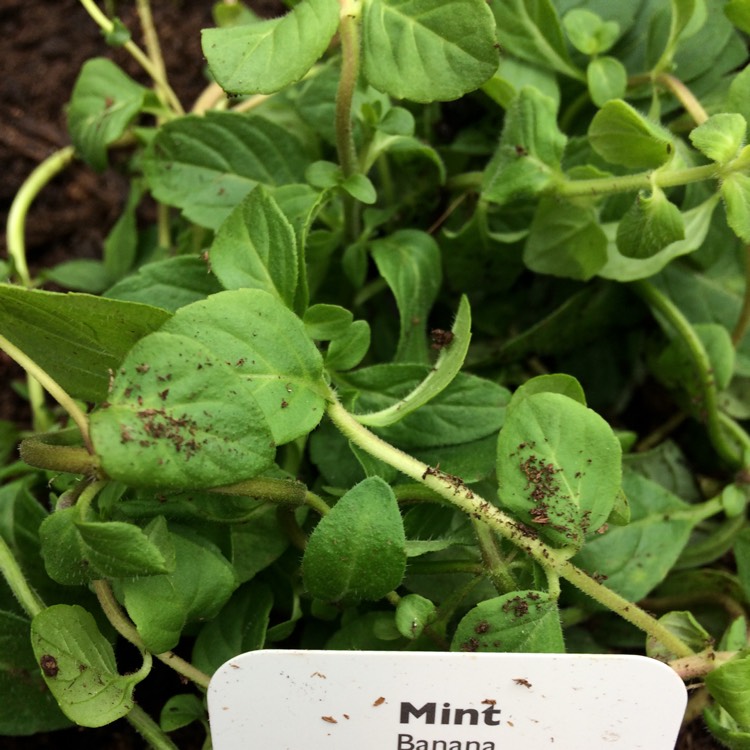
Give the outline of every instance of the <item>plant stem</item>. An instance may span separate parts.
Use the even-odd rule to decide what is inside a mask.
[[[125,718],[149,744],[154,750],[178,750],[178,748],[166,734],[161,729],[157,723],[142,709],[136,704],[128,713]]]
[[[718,395],[711,362],[703,344],[690,323],[676,305],[661,291],[653,284],[645,280],[630,283],[635,292],[664,318],[687,347],[694,365],[697,370],[702,394],[702,407],[709,437],[718,454],[734,468],[739,470],[744,464],[744,459],[727,440],[718,408]],[[746,437],[743,444],[750,442],[750,438]]]
[[[4,538],[0,534],[0,570],[8,585],[25,612],[32,618],[41,612],[46,606],[39,596],[28,583],[13,553]]]
[[[656,83],[661,83],[675,96],[697,125],[704,123],[708,118],[708,114],[690,89],[680,80],[674,76],[667,73],[660,73],[655,80]]]
[[[463,484],[394,447],[371,432],[347,412],[332,392],[327,408],[327,414],[344,436],[364,450],[410,477],[426,485],[472,518],[485,524],[523,550],[546,570],[550,569],[603,605],[660,642],[677,656],[690,656],[693,652],[684,642],[640,608],[596,581],[565,558],[566,551],[551,548],[539,540],[536,534],[475,493]]]
[[[150,5],[150,0],[136,0],[136,5],[137,11],[140,21],[147,53],[156,70],[158,70],[160,79],[166,81],[166,70],[156,29],[154,23]]]
[[[147,55],[131,40],[125,43],[124,47],[139,64],[155,83],[158,94],[163,97],[175,114],[180,115],[184,114],[184,110],[178,98],[166,79],[161,73],[158,67],[154,65]],[[91,17],[104,32],[108,34],[114,30],[114,23],[101,11],[93,0],[79,0]]]
[[[13,261],[15,271],[24,286],[31,287],[32,283],[27,264],[25,242],[25,222],[28,211],[34,200],[43,188],[73,160],[75,151],[73,146],[68,146],[53,153],[33,170],[23,183],[14,198],[8,214],[6,231],[8,254]]]
[[[472,524],[481,552],[487,575],[500,595],[516,590],[517,586],[515,580],[508,570],[498,547],[493,531],[485,524],[472,519]]]
[[[0,334],[0,347],[23,368],[30,376],[34,377],[67,412],[79,429],[84,443],[90,454],[94,453],[89,434],[87,417],[70,396],[52,377],[29,357],[4,337]]]
[[[27,465],[47,470],[92,476],[98,472],[99,464],[97,458],[84,448],[79,446],[63,445],[47,442],[44,438],[52,438],[57,433],[50,433],[49,435],[27,438],[22,441],[19,449],[21,458]]]
[[[732,341],[735,347],[739,346],[747,331],[750,321],[750,244],[744,246],[743,258],[744,264],[744,291],[742,307],[732,334]]]
[[[359,19],[360,9],[359,0],[339,0],[341,6],[339,31],[342,51],[342,61],[341,74],[337,91],[335,106],[335,124],[338,158],[344,177],[348,178],[359,171],[353,134],[352,107],[354,92],[358,81],[360,60]],[[345,237],[347,244],[354,242],[360,234],[359,203],[347,193],[344,197],[345,227]]]
[[[108,582],[101,579],[93,582],[92,586],[104,613],[109,621],[118,633],[144,653],[146,648],[137,630],[120,607]],[[167,651],[159,654],[155,654],[156,658],[172,668],[177,672],[201,687],[207,689],[211,677],[204,673],[171,651]]]

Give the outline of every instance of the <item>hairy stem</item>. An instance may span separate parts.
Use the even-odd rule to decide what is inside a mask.
[[[120,607],[108,582],[104,580],[95,580],[92,585],[103,611],[112,625],[119,634],[142,651],[146,651],[144,643],[135,627]],[[160,653],[155,657],[189,680],[207,690],[210,677],[171,651]]]
[[[655,82],[661,84],[671,92],[675,96],[698,126],[708,119],[708,115],[700,102],[689,88],[680,80],[671,74],[665,73],[661,73],[656,77]]]
[[[497,592],[502,595],[517,588],[516,582],[507,567],[499,549],[493,531],[485,524],[472,519],[472,525],[478,542],[486,572]]]
[[[427,465],[386,442],[371,432],[347,412],[332,392],[326,413],[344,436],[371,455],[387,463],[413,479],[423,483],[453,505],[474,519],[483,523],[524,551],[545,569],[549,569],[567,580],[588,595],[658,641],[679,657],[692,655],[692,651],[685,643],[643,610],[595,580],[567,560],[564,551],[551,548],[539,540],[535,534],[468,488],[461,482]]]
[[[23,368],[28,374],[36,379],[47,391],[67,412],[79,429],[86,448],[92,454],[94,453],[89,434],[89,429],[87,417],[74,400],[51,376],[22,351],[5,338],[0,335],[0,347]]]
[[[125,718],[149,744],[155,750],[178,750],[178,748],[166,734],[161,729],[157,723],[142,709],[138,705],[134,705]]]
[[[744,247],[743,259],[744,263],[744,291],[742,307],[733,331],[732,332],[732,341],[735,347],[739,346],[745,335],[750,324],[750,243]]]
[[[359,16],[360,11],[359,0],[340,0],[341,9],[339,30],[342,53],[342,65],[335,105],[335,123],[338,158],[344,177],[348,178],[359,171],[353,134],[352,107],[354,92],[358,81],[360,61]],[[351,196],[347,194],[344,198],[345,226],[345,235],[347,243],[355,242],[360,233],[360,204]]]
[[[68,146],[53,153],[33,170],[24,182],[16,194],[10,208],[7,221],[6,232],[8,254],[13,262],[15,272],[23,285],[31,288],[32,283],[27,264],[25,242],[25,223],[28,211],[34,200],[41,191],[53,178],[67,167],[73,159],[75,152],[73,146]]]
[[[679,309],[666,295],[650,282],[642,280],[632,282],[631,286],[636,292],[652,309],[660,314],[687,347],[692,361],[697,371],[702,397],[702,410],[711,442],[718,454],[735,469],[741,468],[745,462],[743,456],[727,438],[718,408],[718,394],[711,362],[703,344],[690,323]]]
[[[46,606],[39,596],[28,583],[12,551],[2,536],[0,534],[0,570],[9,587],[26,613],[32,618],[41,612]]]

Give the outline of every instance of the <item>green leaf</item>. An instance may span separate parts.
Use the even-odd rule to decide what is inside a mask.
[[[400,634],[404,637],[413,640],[419,637],[427,626],[431,624],[437,617],[437,608],[433,602],[417,594],[408,594],[399,600],[396,611],[396,626]]]
[[[491,202],[503,204],[522,198],[534,197],[551,184],[561,171],[561,161],[567,138],[557,127],[557,106],[554,100],[531,87],[524,86],[509,108],[498,148],[483,172],[482,198]]]
[[[143,167],[151,191],[157,200],[180,208],[187,218],[202,226],[216,230],[228,215],[257,184],[263,184],[269,187],[304,182],[304,171],[310,158],[303,144],[287,129],[259,116],[249,117],[237,113],[209,112],[204,116],[185,116],[161,126],[144,157]]]
[[[158,328],[170,316],[165,311],[146,305],[104,299],[83,294],[61,294],[0,284],[0,334],[20,349],[56,380],[70,396],[88,401],[100,401],[106,397],[110,370],[115,370],[129,349],[142,337]]]
[[[558,393],[586,406],[586,398],[582,387],[577,379],[572,376],[561,373],[533,377],[518,387],[514,393],[508,408],[510,410],[516,407],[521,401],[530,396],[539,393]]]
[[[74,259],[76,260],[65,261],[41,273],[40,277],[47,281],[55,283],[62,287],[70,290],[94,294],[100,293],[109,287],[113,279],[106,269],[101,261],[90,259]]]
[[[423,363],[429,360],[426,330],[427,318],[441,285],[442,273],[439,247],[433,238],[425,232],[405,228],[370,244],[371,253],[380,274],[387,282],[396,299],[400,321],[400,334],[394,361]]]
[[[665,577],[677,560],[688,542],[691,530],[698,519],[689,513],[689,506],[678,497],[655,482],[630,470],[624,473],[623,488],[630,507],[631,519],[629,525],[610,528],[600,535],[590,538],[574,559],[578,566],[594,574],[606,577],[606,585],[631,601],[637,601],[650,593]]]
[[[621,98],[625,95],[627,84],[627,71],[621,62],[616,58],[608,56],[596,57],[590,62],[586,70],[587,84],[593,103],[600,107],[604,106],[608,101]]]
[[[83,158],[96,170],[101,171],[107,167],[107,147],[120,138],[142,108],[148,90],[129,77],[113,62],[104,58],[94,58],[84,63],[73,90],[67,114],[69,131],[74,145]]]
[[[181,309],[162,330],[168,333],[191,338],[211,351],[219,359],[230,364],[248,390],[254,395],[266,418],[276,444],[284,444],[310,432],[322,418],[328,388],[323,379],[322,357],[307,333],[301,320],[271,295],[259,290],[242,289],[224,292]],[[249,415],[237,417],[248,425],[253,421]],[[215,375],[204,371],[203,376],[210,380]]]
[[[217,29],[203,29],[202,34],[202,48],[212,75],[222,88],[233,94],[271,94],[300,79],[325,52],[338,26],[339,20],[339,4],[334,0],[304,0],[282,17],[249,24]]]
[[[658,618],[659,623],[688,646],[696,653],[704,651],[714,643],[712,637],[689,611],[671,611]],[[656,639],[648,636],[646,653],[649,657],[657,659],[663,662],[668,662],[678,657]]]
[[[193,694],[179,694],[171,696],[164,705],[161,711],[159,721],[161,729],[165,732],[171,732],[189,725],[195,721],[207,721],[206,711],[200,698]]]
[[[353,322],[353,314],[348,310],[338,305],[324,304],[316,304],[306,310],[303,317],[303,322],[310,338],[324,341],[342,337],[347,333]]]
[[[370,346],[371,338],[371,332],[369,324],[364,320],[358,320],[353,322],[344,335],[331,341],[325,359],[325,365],[327,370],[343,371],[351,369],[358,365],[366,354]]]
[[[454,0],[449,5],[441,0],[371,0],[365,4],[362,26],[363,45],[362,50],[364,76],[370,84],[394,97],[424,102],[453,100],[477,88],[494,74],[499,58],[492,15],[484,0]]]
[[[498,441],[497,468],[501,504],[515,513],[542,536],[557,545],[581,547],[585,532],[598,530],[606,521],[614,505],[620,486],[621,446],[608,424],[594,412],[566,396],[556,393],[538,393],[526,397],[509,411]]]
[[[681,213],[677,206],[670,202],[662,190],[655,187],[650,195],[640,192],[634,203],[622,218],[618,226],[616,239],[618,251],[625,257],[644,259],[652,257],[668,246],[685,238],[685,227]]]
[[[368,177],[360,173],[355,173],[342,181],[341,186],[344,191],[360,202],[370,205],[375,203],[377,199],[377,193],[375,187]]]
[[[503,48],[512,54],[536,65],[550,68],[564,75],[581,80],[583,76],[570,59],[563,35],[559,17],[551,0],[506,0],[490,4],[498,26],[498,38]]]
[[[739,726],[746,730],[750,730],[750,657],[746,654],[722,665],[707,674],[704,679],[705,685],[711,695]]]
[[[117,280],[123,277],[132,267],[136,259],[138,248],[138,230],[136,213],[144,192],[141,180],[136,180],[131,183],[131,188],[126,202],[119,217],[105,239],[103,250],[103,264],[106,271],[113,280]]]
[[[440,354],[434,366],[425,379],[399,402],[385,409],[374,413],[356,416],[359,422],[369,426],[384,427],[399,421],[433,399],[449,385],[460,371],[468,351],[471,335],[471,315],[468,298],[464,295],[461,300],[454,324],[449,336],[444,331],[440,331],[439,340],[447,342],[440,344]]]
[[[240,654],[264,648],[274,597],[268,585],[258,582],[251,582],[237,590],[215,619],[203,626],[193,646],[192,663],[198,668],[210,675],[228,660]]]
[[[735,171],[722,180],[720,191],[725,207],[728,224],[737,236],[745,243],[750,243],[750,176]]]
[[[175,551],[175,569],[168,574],[119,580],[117,587],[129,615],[135,624],[148,650],[154,653],[161,653],[175,647],[186,624],[197,621],[214,619],[238,585],[231,565],[214,547],[204,540],[174,529],[170,535]]]
[[[91,439],[103,469],[109,477],[130,485],[174,488],[207,487],[231,483],[257,475],[271,464],[275,454],[273,437],[261,407],[235,366],[213,354],[209,347],[183,335],[157,332],[137,343],[119,369],[107,404],[90,416]]]
[[[380,599],[399,586],[404,575],[406,564],[405,538],[402,519],[393,490],[379,477],[369,477],[348,491],[318,524],[309,538],[303,558],[303,577],[305,585],[312,596],[327,601],[352,601]]]
[[[510,592],[501,596],[481,602],[466,614],[457,626],[451,645],[451,651],[476,652],[537,653],[563,653],[565,649],[556,600],[550,598],[546,592],[528,590]]]
[[[606,262],[607,239],[592,208],[570,203],[563,203],[554,198],[543,198],[539,203],[531,224],[530,233],[526,241],[523,254],[524,263],[531,271],[580,280],[587,280],[593,277]]]
[[[722,165],[726,164],[736,156],[744,143],[747,127],[747,122],[741,114],[731,113],[720,113],[714,115],[690,132],[689,137],[692,144],[708,158]]]
[[[251,288],[263,290],[275,296],[291,308],[294,302],[298,271],[297,244],[293,228],[274,199],[263,186],[258,185],[237,207],[222,224],[218,230],[209,252],[211,268],[225,289]]]
[[[734,551],[737,567],[737,573],[741,583],[744,592],[747,598],[750,599],[750,530],[745,530],[740,533],[736,539],[734,547]]]
[[[383,428],[374,428],[378,435],[404,449],[432,448],[474,441],[496,433],[503,423],[506,405],[510,398],[508,391],[494,382],[459,372],[449,386],[421,408],[400,421]],[[359,409],[366,411],[375,411],[388,408],[399,402],[429,375],[430,368],[423,366],[399,364],[373,366],[348,373],[341,387],[343,395]]]
[[[723,745],[731,750],[748,750],[750,746],[750,729],[740,727],[730,714],[721,705],[712,705],[704,709],[703,716],[707,726],[712,734],[721,741]]]
[[[222,287],[201,258],[196,256],[178,256],[153,262],[139,268],[137,272],[114,285],[105,292],[105,297],[134,302],[149,303],[170,312],[220,291]]]
[[[622,99],[616,99],[605,103],[592,120],[588,133],[591,146],[600,156],[610,163],[633,168],[652,168],[661,166],[671,159],[675,148],[671,134],[659,125],[650,121]]]
[[[32,620],[31,631],[32,646],[46,684],[67,717],[81,726],[100,727],[126,715],[134,706],[133,693],[134,687],[148,675],[151,661],[150,656],[145,658],[143,667],[135,673],[123,676],[118,673],[112,646],[101,634],[92,615],[80,606],[59,604],[43,610]]]
[[[592,56],[599,55],[605,52],[613,45],[620,33],[620,25],[614,21],[605,21],[598,15],[592,11],[581,8],[574,8],[564,15],[563,24],[566,34],[574,47],[585,55]]]
[[[747,0],[729,0],[724,6],[723,10],[727,17],[736,28],[746,33],[750,33],[750,2]]]

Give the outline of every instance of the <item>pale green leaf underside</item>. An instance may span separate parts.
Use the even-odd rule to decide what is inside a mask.
[[[236,94],[273,93],[300,79],[324,53],[338,26],[339,6],[336,0],[304,0],[283,17],[246,25],[202,30],[202,47],[212,73],[216,80],[226,91]]]
[[[499,53],[495,46],[495,32],[492,14],[484,0],[457,0],[447,3],[442,0],[371,0],[365,4],[363,24],[363,66],[366,79],[375,87],[395,97],[421,102],[453,100],[477,88],[494,74],[499,62]]]

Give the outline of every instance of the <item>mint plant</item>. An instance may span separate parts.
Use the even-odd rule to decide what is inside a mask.
[[[0,285],[0,346],[27,371],[35,434],[1,424],[0,550],[2,639],[0,726],[4,734],[31,734],[75,724],[92,728],[126,717],[155,748],[175,747],[167,733],[196,721],[207,727],[203,696],[212,672],[237,653],[267,647],[644,653],[666,662],[693,687],[686,722],[702,713],[711,732],[730,749],[750,744],[748,658],[750,409],[750,283],[750,152],[745,144],[750,96],[746,43],[750,22],[745,0],[684,0],[608,3],[591,0],[299,0],[279,19],[261,20],[239,2],[218,3],[202,41],[211,81],[187,113],[169,85],[147,0],[137,2],[147,48],[136,47],[124,25],[90,0],[81,0],[109,44],[125,46],[154,81],[142,87],[104,57],[84,64],[67,108],[72,145],[45,160],[19,191],[8,221],[7,283]],[[115,149],[125,153],[131,194],[97,261],[71,260],[31,277],[23,244],[26,211],[40,189],[75,158],[105,170]],[[148,715],[135,701],[156,657],[193,685],[166,699],[159,718]],[[112,646],[121,637],[140,653],[140,667],[123,675]],[[158,204],[154,226],[140,226],[136,209],[150,195]],[[71,291],[44,291],[47,280]]]

